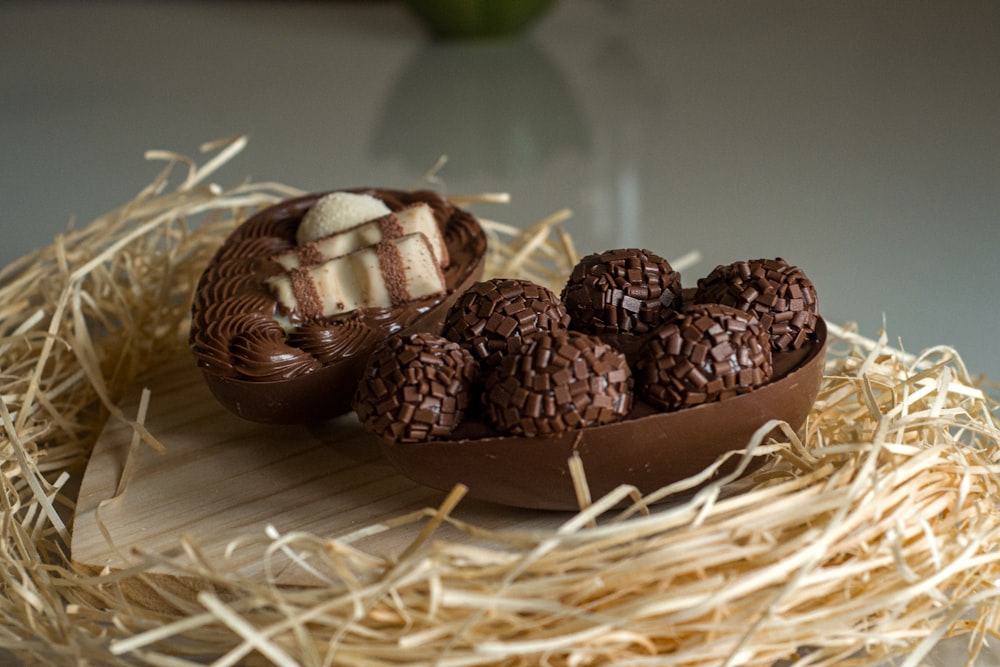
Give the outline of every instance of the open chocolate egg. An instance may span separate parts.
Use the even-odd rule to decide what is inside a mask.
[[[565,431],[555,435],[532,437],[499,435],[480,420],[470,419],[458,427],[448,439],[417,443],[396,443],[381,439],[382,454],[404,475],[429,487],[447,491],[460,483],[467,486],[471,497],[518,507],[552,510],[577,510],[578,503],[567,461],[576,453],[581,458],[591,494],[595,499],[626,483],[646,494],[703,471],[726,452],[746,447],[754,433],[771,419],[784,420],[795,430],[803,425],[818,394],[823,376],[827,335],[824,321],[818,318],[815,334],[799,349],[774,354],[772,380],[752,392],[709,403],[664,413],[639,400],[627,418],[615,423]],[[734,466],[722,465],[717,475],[727,474]]]
[[[208,386],[220,403],[242,418],[257,422],[286,423],[321,421],[350,411],[352,398],[370,351],[390,334],[398,332],[438,332],[453,301],[483,275],[487,246],[486,235],[474,216],[454,206],[434,191],[403,191],[380,189],[357,189],[340,192],[371,196],[385,204],[389,226],[399,235],[396,215],[419,206],[432,218],[445,248],[432,251],[446,258],[440,266],[440,291],[413,298],[396,298],[401,289],[385,275],[385,293],[392,297],[390,306],[351,308],[336,302],[342,312],[305,307],[286,308],[275,285],[282,281],[295,293],[296,272],[311,261],[317,266],[330,263],[329,257],[310,257],[317,253],[315,242],[306,248],[297,237],[302,219],[327,193],[312,194],[286,200],[257,213],[241,224],[219,248],[201,277],[193,300],[190,345]],[[383,256],[387,251],[385,242],[373,244],[369,254]],[[291,270],[280,262],[291,257]],[[419,242],[430,251],[431,242]]]

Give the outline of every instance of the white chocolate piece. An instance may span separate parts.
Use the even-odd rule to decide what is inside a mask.
[[[447,267],[450,263],[450,259],[445,241],[430,206],[424,202],[419,202],[396,213],[404,234],[421,233],[426,236],[431,246],[432,251],[440,267]]]
[[[328,317],[360,308],[386,308],[445,291],[444,277],[426,237],[418,232],[375,244],[329,260],[318,265],[296,267],[287,273],[272,277],[267,282],[282,307],[305,318],[321,316]]]
[[[447,248],[430,207],[423,201],[395,213],[391,213],[317,240],[306,243],[295,249],[273,257],[286,271],[304,265],[314,265],[341,256],[370,245],[414,233],[422,233],[429,239],[436,260],[440,266],[447,266],[448,260]]]
[[[333,192],[322,197],[307,211],[300,222],[295,240],[300,245],[334,234],[390,213],[389,207],[379,199],[370,195],[347,192]]]

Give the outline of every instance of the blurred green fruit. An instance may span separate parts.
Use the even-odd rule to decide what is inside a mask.
[[[553,4],[554,0],[405,0],[405,4],[423,21],[434,36],[447,39],[481,37],[498,37],[517,33],[539,17]]]

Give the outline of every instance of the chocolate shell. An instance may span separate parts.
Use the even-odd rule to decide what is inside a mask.
[[[446,491],[461,483],[467,485],[471,497],[512,506],[550,510],[577,510],[578,504],[567,462],[576,452],[581,458],[592,497],[597,498],[626,483],[646,494],[702,471],[728,451],[745,447],[757,429],[772,419],[783,420],[796,430],[804,424],[816,398],[823,378],[827,333],[824,321],[818,317],[815,333],[799,349],[774,353],[772,381],[749,393],[671,412],[661,412],[638,400],[630,415],[622,421],[547,436],[529,437],[501,436],[483,424],[469,421],[456,428],[450,439],[417,444],[397,444],[381,440],[382,454],[404,475],[426,486]],[[729,462],[716,473],[721,476],[734,469],[735,463]]]
[[[451,263],[444,269],[445,293],[389,308],[362,309],[331,318],[282,324],[276,317],[276,301],[264,281],[283,270],[271,257],[295,247],[295,235],[302,216],[325,192],[289,199],[263,210],[243,222],[220,247],[202,275],[193,300],[190,345],[208,386],[220,403],[245,420],[270,423],[297,423],[325,420],[350,411],[352,398],[371,351],[391,333],[440,332],[444,318],[456,298],[483,276],[487,245],[485,233],[473,215],[456,207],[433,191],[403,191],[380,189],[352,189],[379,198],[394,212],[423,201],[430,206],[443,235]]]

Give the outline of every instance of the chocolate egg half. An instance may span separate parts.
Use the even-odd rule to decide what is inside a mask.
[[[352,398],[371,351],[391,333],[439,332],[445,315],[458,296],[482,277],[487,247],[486,235],[475,217],[432,191],[404,191],[366,188],[343,191],[376,197],[394,214],[415,206],[428,206],[446,247],[436,253],[447,258],[440,277],[443,291],[404,302],[395,297],[401,290],[399,284],[387,284],[393,305],[353,309],[331,315],[301,299],[302,307],[288,308],[273,285],[283,280],[293,294],[298,267],[289,270],[278,258],[296,257],[305,263],[309,258],[296,243],[297,232],[304,215],[327,193],[312,194],[283,201],[248,218],[225,240],[201,276],[193,299],[190,345],[208,386],[220,403],[243,419],[271,423],[292,423],[324,420],[350,411]]]
[[[815,330],[799,349],[774,352],[772,379],[752,392],[665,413],[638,399],[630,413],[621,421],[535,437],[501,435],[484,423],[470,420],[460,425],[447,439],[411,444],[379,440],[383,455],[404,475],[421,484],[447,492],[459,483],[467,485],[469,497],[524,508],[574,511],[579,505],[567,462],[576,454],[581,459],[592,498],[597,498],[626,483],[647,494],[702,472],[727,452],[745,447],[757,431],[771,420],[783,420],[796,430],[804,424],[822,384],[827,336],[825,323],[818,317]],[[716,472],[717,477],[736,469],[732,459]]]

